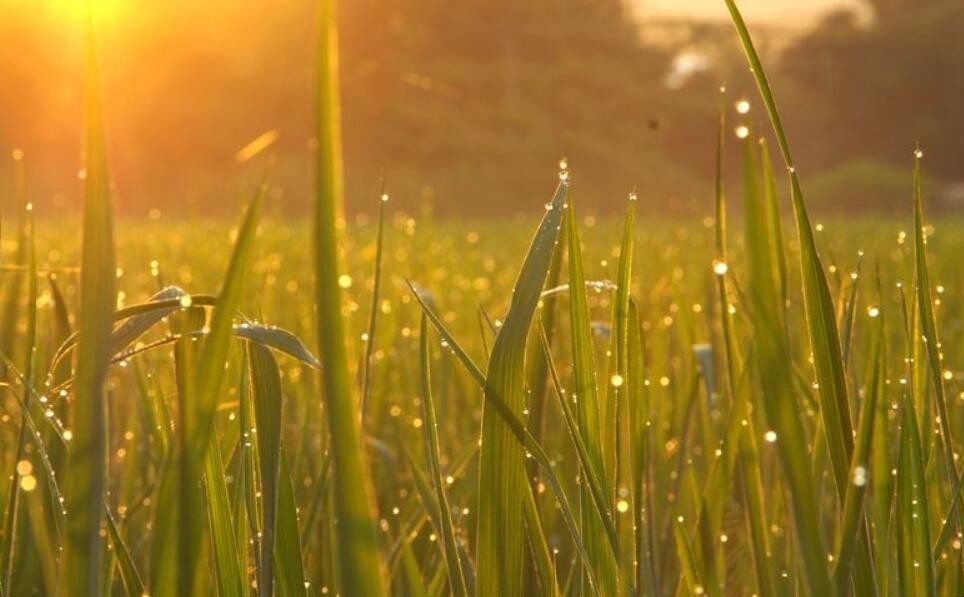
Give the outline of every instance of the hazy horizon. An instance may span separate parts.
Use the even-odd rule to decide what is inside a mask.
[[[812,0],[802,3],[797,0],[742,0],[739,4],[740,9],[747,21],[768,22],[779,21],[785,25],[787,19],[791,19],[800,27],[809,26],[822,15],[829,11],[841,8],[851,8],[859,11],[866,8],[861,0]],[[728,13],[724,3],[716,0],[637,0],[629,2],[638,18],[666,17],[702,19],[728,19]]]

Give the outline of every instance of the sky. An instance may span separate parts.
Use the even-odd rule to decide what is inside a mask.
[[[795,24],[800,26],[809,25],[815,19],[829,10],[842,7],[855,7],[859,8],[861,4],[859,0],[739,0],[738,5],[748,21],[772,21],[776,24]],[[728,14],[724,2],[720,0],[636,0],[638,14],[645,18],[653,16],[668,17],[680,17],[704,19],[709,18],[726,18]]]

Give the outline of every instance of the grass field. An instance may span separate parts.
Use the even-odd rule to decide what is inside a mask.
[[[919,185],[922,151],[908,150],[906,219],[811,221],[768,85],[736,8],[728,2],[758,82],[776,143],[769,149],[754,131],[732,135],[741,118],[722,100],[719,159],[743,164],[738,211],[727,207],[722,183],[707,192],[705,219],[689,222],[634,214],[646,187],[627,195],[625,218],[588,217],[593,198],[579,195],[578,170],[547,168],[545,198],[534,198],[526,220],[456,223],[396,213],[388,194],[373,194],[367,214],[343,223],[332,3],[323,3],[316,208],[312,224],[295,225],[266,216],[259,188],[237,222],[114,221],[95,74],[89,86],[83,239],[63,232],[75,224],[34,218],[25,195],[15,197],[21,213],[5,217],[0,249],[0,359],[2,366],[0,429],[0,590],[4,596],[37,594],[520,595],[959,595],[963,588],[958,458],[964,406],[964,280],[955,258],[964,247],[964,221],[927,219]]]

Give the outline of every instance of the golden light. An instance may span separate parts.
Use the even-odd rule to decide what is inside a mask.
[[[114,21],[117,17],[123,4],[123,0],[49,0],[49,5],[53,12],[79,24],[85,23],[90,12],[98,24],[104,24]]]

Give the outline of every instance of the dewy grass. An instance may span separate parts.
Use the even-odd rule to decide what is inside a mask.
[[[641,186],[622,219],[583,219],[572,201],[580,180],[566,168],[549,203],[533,197],[532,225],[397,218],[383,201],[373,222],[343,225],[334,1],[323,0],[319,51],[317,189],[311,230],[263,215],[264,185],[258,187],[235,231],[220,223],[114,224],[96,68],[95,35],[89,37],[83,239],[75,249],[48,220],[32,218],[22,176],[15,196],[23,216],[0,248],[0,469],[0,597],[35,594],[202,595],[757,595],[959,595],[964,588],[958,462],[964,424],[961,274],[951,258],[964,247],[964,225],[927,226],[920,153],[914,158],[914,192],[907,197],[909,229],[894,242],[892,223],[811,222],[772,92],[736,4],[727,0],[785,164],[797,243],[786,242],[780,210],[785,193],[765,142],[750,135],[729,146],[725,95],[716,137],[716,187],[707,189],[706,208],[714,222],[669,223],[642,208],[652,199]],[[723,172],[729,159],[741,163],[742,214],[729,227]],[[836,257],[826,269],[820,253]]]
[[[64,482],[66,521],[63,562],[59,584],[61,593],[97,593],[101,586],[103,546],[100,535],[103,505],[106,495],[108,469],[104,456],[108,441],[106,387],[111,329],[116,301],[115,280],[114,230],[101,101],[94,13],[91,5],[88,16],[86,103],[86,174],[84,190],[83,243],[81,261],[79,327],[74,401],[69,420],[73,435]]]

